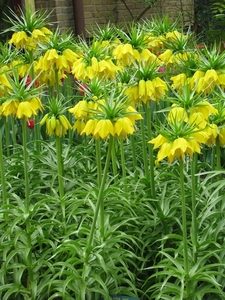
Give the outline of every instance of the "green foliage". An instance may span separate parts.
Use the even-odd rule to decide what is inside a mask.
[[[163,159],[160,165],[154,165],[156,158],[155,152],[150,152],[148,141],[151,135],[155,137],[161,121],[165,125],[165,113],[169,111],[169,104],[180,104],[179,99],[186,103],[184,107],[193,107],[208,97],[214,104],[221,103],[221,114],[218,114],[217,124],[222,126],[224,122],[224,91],[217,89],[217,95],[195,94],[195,88],[190,91],[189,86],[184,85],[183,94],[178,91],[172,93],[170,88],[165,102],[146,104],[139,108],[145,118],[130,139],[125,135],[113,143],[113,154],[108,150],[112,139],[96,140],[72,132],[72,139],[69,134],[59,138],[57,148],[54,136],[46,136],[41,140],[36,141],[31,131],[26,126],[13,116],[2,116],[0,123],[1,140],[0,187],[0,300],[20,300],[24,299],[37,300],[99,300],[101,296],[106,300],[110,300],[112,294],[121,294],[143,300],[156,299],[180,299],[197,300],[224,299],[225,281],[225,236],[224,169],[219,168],[220,153],[214,147],[202,146],[202,152],[193,157],[185,156],[185,160],[173,161],[169,164]],[[179,65],[178,70],[190,68],[189,73],[193,75],[197,68],[207,71],[224,69],[224,52],[220,53],[216,46],[212,49],[199,50],[198,58],[192,56]],[[142,49],[141,45],[146,46],[145,33],[150,28],[145,23],[143,27],[135,27],[135,22],[130,29],[130,35],[123,33],[123,40],[133,41],[132,47]],[[113,91],[112,96],[118,98],[115,82],[110,81],[104,86],[96,77],[87,89],[90,102],[104,94],[104,88],[109,85]],[[167,17],[162,21],[155,19],[151,28],[153,34],[160,35],[175,30],[175,25],[170,23]],[[61,93],[66,93],[65,97],[60,98],[64,104],[68,105],[68,99],[76,102],[83,99],[71,86],[57,86]],[[164,42],[174,50],[176,44],[181,43],[179,50],[187,47],[189,35],[178,37],[175,33],[172,41]],[[190,134],[189,128],[190,124],[181,119],[174,138]],[[150,70],[156,75],[159,71],[154,59],[149,65],[144,65],[144,73]],[[129,74],[125,70],[116,86],[121,87],[121,81],[131,85]],[[99,37],[110,39],[110,33],[116,33],[108,28],[103,32],[99,27]],[[112,97],[106,107],[111,112],[118,107],[118,103]],[[166,65],[167,73],[158,76],[170,76],[174,69]],[[144,149],[152,154],[148,156],[145,169]],[[100,101],[102,118],[107,115]],[[56,113],[59,103],[55,100],[53,107]],[[47,89],[43,102],[50,99]],[[188,131],[182,135],[184,127]],[[217,164],[214,159],[217,153]],[[148,176],[151,171],[154,177]],[[101,92],[95,96],[96,90]],[[38,151],[35,146],[39,142]],[[169,128],[163,127],[169,132]]]
[[[225,27],[224,18],[224,0],[219,1],[215,0],[205,0],[203,1],[195,0],[195,31],[199,34],[202,41],[209,43],[213,40],[213,41],[217,40],[220,41],[225,39],[224,32],[224,25]]]
[[[213,2],[212,9],[212,13],[214,17],[213,19],[215,26],[215,28],[210,30],[208,34],[212,35],[219,40],[224,40],[225,38],[224,27],[225,29],[225,2],[222,0],[214,3]]]

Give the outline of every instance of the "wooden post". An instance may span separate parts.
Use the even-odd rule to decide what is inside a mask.
[[[83,0],[72,0],[73,5],[74,19],[75,31],[75,35],[80,35],[84,37],[86,36],[85,30],[85,26],[84,13]]]
[[[31,10],[32,13],[36,12],[35,11],[35,1],[33,0],[24,0],[24,6],[25,10],[29,10],[27,9]]]

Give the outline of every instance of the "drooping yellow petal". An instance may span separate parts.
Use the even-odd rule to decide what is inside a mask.
[[[173,76],[169,79],[171,79],[173,83],[172,85],[172,88],[177,89],[179,91],[180,91],[182,87],[186,84],[187,84],[187,77],[185,73],[182,73],[175,76]]]
[[[163,143],[159,151],[158,152],[157,157],[157,161],[159,162],[165,158],[168,157],[169,153],[170,154],[172,146],[172,143],[170,142],[167,142]]]
[[[183,107],[175,106],[169,111],[168,118],[168,120],[172,123],[176,122],[176,121],[180,122],[182,120],[187,123],[188,119],[187,113]]]
[[[7,101],[2,104],[2,114],[5,116],[13,115],[14,116],[16,115],[19,104],[19,101],[17,100],[13,100],[11,101]]]
[[[76,121],[73,126],[72,128],[73,130],[78,132],[78,134],[82,134],[80,133],[84,130],[85,126],[86,123],[82,120],[76,120]]]
[[[146,93],[145,82],[144,80],[140,80],[139,83],[138,88],[139,86],[139,96],[140,98],[145,97]]]
[[[69,109],[68,111],[74,115],[76,119],[82,119],[86,117],[88,113],[88,102],[86,100],[82,100],[78,102],[74,107]]]
[[[128,117],[122,117],[124,118],[120,118],[116,121],[114,126],[115,130],[115,134],[118,136],[123,135],[121,136],[126,136],[128,134],[133,134],[134,130],[134,127],[131,121]]]
[[[169,140],[160,134],[157,136],[158,137],[151,139],[153,140],[148,141],[148,143],[154,144],[154,148],[152,149],[155,149],[163,145],[164,144],[168,143],[169,141]]]
[[[93,71],[97,73],[99,71],[98,62],[97,58],[96,57],[92,57],[91,62],[91,64]]]
[[[206,83],[210,84],[214,82],[216,82],[217,84],[218,80],[218,76],[217,72],[213,69],[209,69],[211,70],[207,70],[205,74],[204,79]]]
[[[224,127],[220,129],[219,134],[219,142],[220,146],[224,147],[225,145],[225,127]]]
[[[27,44],[29,41],[29,39],[25,31],[17,31],[19,32],[14,32],[11,39],[8,42],[9,44],[13,44],[17,47],[16,48],[22,47],[24,48]]]
[[[59,54],[57,53],[56,49],[50,49],[46,51],[45,56],[44,54],[45,59],[49,60],[53,60],[54,61],[58,59],[59,58]]]
[[[187,154],[192,155],[194,153],[199,153],[200,155],[201,151],[201,148],[199,143],[194,139],[189,139],[191,140],[188,140],[189,147],[187,149]]]
[[[98,121],[97,120],[93,120],[91,119],[89,120],[88,120],[82,132],[81,131],[81,135],[86,134],[87,136],[93,134]]]
[[[176,155],[180,155],[179,156],[184,154],[185,153],[188,146],[188,143],[186,139],[182,138],[177,138],[177,139],[173,141],[173,146],[171,150],[171,154],[174,155],[176,153],[178,154]]]
[[[36,111],[33,109],[31,103],[27,101],[22,101],[24,102],[20,102],[18,106],[17,112],[16,114],[17,118],[21,118],[25,117],[29,118],[33,115],[36,115]]]
[[[172,63],[171,56],[172,58],[172,50],[168,49],[166,51],[158,56],[159,59],[166,63]]]
[[[94,130],[94,131],[93,135],[96,137],[100,136],[102,139],[106,139],[110,134],[113,136],[115,135],[115,133],[113,125],[111,121],[107,119],[105,120],[103,119],[98,121]]]
[[[34,98],[33,98],[30,100],[29,101],[34,111],[35,109],[35,111],[40,110],[42,113],[43,109],[43,106],[40,100],[40,98],[36,97]]]

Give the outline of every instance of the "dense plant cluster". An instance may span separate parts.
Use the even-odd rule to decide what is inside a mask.
[[[211,46],[197,44],[192,32],[183,32],[176,23],[170,23],[168,17],[131,25],[121,29],[110,24],[103,28],[96,27],[91,41],[76,38],[70,33],[62,33],[57,28],[53,33],[48,27],[48,15],[42,12],[21,12],[21,16],[9,16],[11,38],[1,46],[0,63],[0,173],[1,177],[0,228],[0,296],[1,300],[16,299],[48,300],[55,299],[76,300],[112,299],[116,295],[124,295],[141,299],[187,299],[191,300],[214,299],[224,299],[225,284],[224,184],[225,107],[225,54],[222,43]]]

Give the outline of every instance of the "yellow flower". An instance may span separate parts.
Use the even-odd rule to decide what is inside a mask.
[[[106,119],[107,120],[102,119],[102,120],[97,121],[97,123],[94,130],[93,135],[96,138],[102,137],[100,138],[105,139],[109,137],[109,135],[115,136],[115,132],[113,124],[111,121],[112,120]]]
[[[50,38],[46,35],[47,31],[48,30],[44,29],[45,30],[41,29],[34,29],[32,32],[31,37],[32,35],[32,39],[33,39],[37,42],[42,42]],[[51,31],[48,31],[49,32],[51,33]]]
[[[4,71],[2,68],[3,74],[1,71],[0,77],[0,97],[5,95],[5,90],[6,92],[7,88],[11,88],[10,84],[7,77],[4,73]]]
[[[5,101],[2,105],[2,114],[5,116],[13,115],[14,116],[16,115],[18,107],[20,102],[17,100],[12,100],[10,101]]]
[[[188,140],[184,138],[181,137],[174,140],[163,144],[160,149],[157,156],[157,160],[158,162],[162,160],[166,157],[168,157],[168,162],[171,163],[177,158],[178,159],[183,159],[185,158],[185,154],[192,156],[194,152],[200,153],[201,151],[200,146],[198,142],[194,140]]]
[[[190,114],[197,112],[203,113],[201,114],[204,116],[205,120],[208,120],[209,116],[212,115],[218,114],[218,110],[214,107],[207,101],[202,101],[197,104],[199,105],[197,105],[190,110]]]
[[[69,109],[68,111],[73,114],[76,119],[81,119],[85,118],[88,114],[88,102],[86,100],[82,100],[78,102],[74,107]]]
[[[129,87],[125,90],[125,94],[129,96],[130,100],[138,104],[141,102],[146,103],[150,102],[151,101],[158,101],[163,97],[165,96],[166,92],[168,89],[167,85],[163,80],[158,77],[157,77],[152,80],[146,80],[146,81],[142,79],[134,86]]]
[[[40,125],[42,125],[46,123],[46,131],[48,135],[53,135],[61,137],[67,133],[68,129],[72,129],[72,127],[70,123],[65,115],[58,115],[58,116],[46,114],[42,119],[40,122]]]
[[[182,38],[185,38],[185,35],[182,35],[184,34],[176,30],[172,31],[171,33],[171,31],[166,33],[166,38],[165,36],[166,40],[174,39],[172,40],[178,40]]]
[[[91,63],[87,64],[84,62],[84,58],[77,59],[74,63],[72,67],[72,72],[77,79],[80,80],[84,80],[97,78],[99,79],[103,78],[107,79],[115,77],[116,71],[120,70],[120,67],[116,66],[111,59],[107,59],[107,58],[100,60],[99,61],[96,57],[92,57],[90,62]]]
[[[65,57],[69,66],[70,66],[71,69],[73,64],[76,60],[77,60],[79,56],[73,51],[70,49],[65,49],[63,52],[63,54]]]
[[[173,76],[169,79],[171,79],[173,83],[172,84],[172,88],[177,90],[180,91],[181,91],[182,87],[183,86],[187,84],[188,82],[186,74],[182,73],[175,76]]]
[[[203,78],[205,74],[205,72],[198,70],[194,73],[193,78],[194,82],[200,81],[198,80],[202,78]]]
[[[16,116],[18,118],[29,118],[33,115],[36,115],[36,111],[33,108],[30,102],[28,101],[22,101],[24,102],[20,102],[17,109]]]
[[[192,112],[189,117],[189,123],[194,125],[201,129],[205,129],[208,123],[207,122],[205,118],[201,112]]]
[[[35,109],[35,111],[40,110],[42,113],[43,109],[43,106],[40,99],[37,97],[33,97],[35,98],[31,98],[29,101],[34,111]]]
[[[164,137],[161,133],[155,138],[149,141],[148,143],[154,144],[154,149],[160,147],[160,149],[157,155],[157,163],[167,157],[168,158],[168,162],[171,163],[176,159],[184,159],[186,154],[192,157],[194,152],[200,153],[201,151],[201,143],[205,142],[207,137],[207,135],[203,132],[199,132],[195,130],[194,129],[191,133],[186,136],[182,136],[178,137],[174,136],[169,139],[168,137]]]
[[[125,95],[127,95],[131,102],[135,102],[138,103],[140,102],[139,93],[139,89],[138,85],[134,85],[136,86],[131,86],[126,88],[124,92]]]
[[[166,93],[166,92],[168,89],[167,85],[161,78],[157,77],[153,79],[152,82],[155,89],[154,95],[151,97],[153,97],[152,100],[158,101],[164,97]]]
[[[219,133],[219,132],[218,128],[216,124],[209,124],[205,131],[206,131],[207,135],[208,135],[208,139],[207,139],[206,143],[208,146],[215,145],[216,143],[216,139]]]
[[[53,70],[57,69],[56,70],[64,72],[65,71],[70,71],[73,61],[71,61],[71,56],[68,55],[69,51],[65,52],[66,54],[67,55],[62,54],[58,54],[57,50],[55,49],[48,49],[42,58],[41,56],[38,61],[36,67],[35,65],[35,70],[40,72],[44,70],[45,71]],[[68,60],[67,61],[67,56],[70,59]]]
[[[169,141],[168,139],[163,136],[164,135],[159,134],[156,138],[154,138],[150,141],[148,143],[154,144],[154,149],[155,149],[163,145],[164,144],[168,143]]]
[[[166,65],[173,64],[172,54],[173,56],[172,50],[168,49],[166,51],[158,56],[159,59],[163,61]]]
[[[52,35],[52,31],[47,28],[45,26],[41,28],[41,31],[46,35],[44,36],[50,37]]]
[[[194,75],[193,76],[193,81],[197,84],[197,88],[196,91],[200,93],[203,92],[206,94],[210,93],[213,89],[215,86],[219,86],[222,82],[223,85],[223,77],[220,76],[220,73],[213,69],[210,69],[205,72],[200,71],[196,71]]]
[[[113,52],[113,55],[114,57],[119,63],[120,64],[124,66],[128,66],[132,64],[134,60],[139,61],[140,61],[141,55],[138,50],[134,49],[133,48],[131,44],[125,43],[127,44],[121,44],[116,47]]]
[[[157,64],[155,65],[160,65],[161,63],[161,62],[157,57],[157,56],[147,49],[144,49],[140,54],[140,59],[139,61],[145,60],[146,62],[150,63],[152,62]]]
[[[14,44],[16,48],[21,48],[19,47],[26,48],[27,44],[28,46],[30,42],[30,40],[25,31],[17,31],[19,32],[14,32],[11,38],[8,42],[10,44]]]
[[[40,59],[39,60],[39,64],[41,64],[41,66],[39,68],[44,70],[46,71],[55,67],[56,69],[56,64],[59,57],[58,53],[57,53],[56,49],[51,49],[47,50],[43,57]],[[38,66],[36,67],[38,68]]]
[[[188,117],[186,112],[184,108],[182,107],[178,107],[180,106],[173,105],[170,111],[169,110],[168,119],[172,124],[174,120],[177,120],[179,123],[182,119],[183,120],[186,122],[188,121]]]
[[[223,89],[225,86],[225,74],[219,74],[218,77],[219,86],[220,84]]]
[[[225,127],[222,127],[219,132],[219,142],[220,146],[224,147],[225,145]]]
[[[121,136],[127,136],[127,134],[133,134],[134,130],[134,127],[132,121],[127,117],[122,117],[124,118],[119,118],[115,123],[115,133],[118,137]]]
[[[204,77],[205,81],[209,84],[216,83],[218,83],[218,75],[216,71],[212,69],[211,70],[207,70]]]
[[[143,118],[135,109],[134,107],[130,106],[128,106],[127,110],[126,108],[126,113],[128,113],[127,118],[129,118],[131,121],[134,126],[136,120],[142,120]]]
[[[81,119],[77,119],[72,128],[75,132],[76,130],[78,134],[82,134],[80,133],[84,130],[86,123]]]
[[[89,120],[88,120],[82,132],[81,131],[81,135],[86,134],[87,136],[92,134],[93,135],[95,128],[98,122],[98,120],[95,120],[91,119]]]
[[[72,75],[73,73],[75,77],[79,80],[84,80],[88,79],[85,68],[86,68],[86,65],[83,59],[84,58],[80,58],[78,59],[73,63],[72,70]]]
[[[167,142],[163,144],[160,149],[157,155],[157,161],[158,163],[169,155],[171,151],[172,147],[172,143],[171,142]]]
[[[164,47],[163,40],[165,39],[164,36],[157,36],[159,37],[152,35],[151,36],[151,32],[148,37],[148,41],[149,47],[153,52],[159,51]]]

